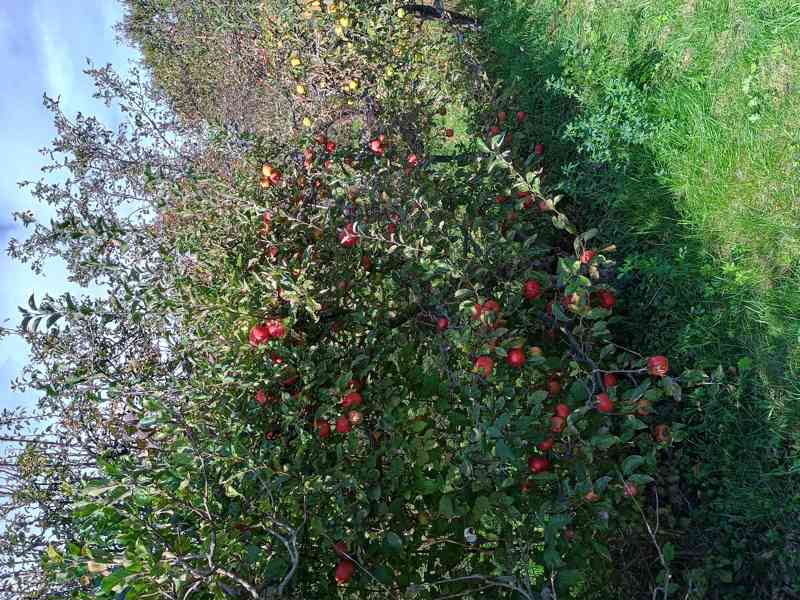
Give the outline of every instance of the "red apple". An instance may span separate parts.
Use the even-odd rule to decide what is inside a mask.
[[[337,433],[347,433],[351,431],[351,425],[348,417],[343,415],[337,418],[335,426]]]
[[[391,236],[395,234],[397,230],[397,225],[394,223],[389,223],[387,226],[387,232],[389,236]]]
[[[325,147],[327,152],[332,154],[335,150],[337,145],[336,144],[333,140],[326,140]]]
[[[658,356],[649,357],[647,365],[649,374],[655,377],[663,377],[667,374],[669,367],[668,359],[664,356],[658,355]]]
[[[608,413],[613,412],[614,408],[614,404],[613,402],[606,393],[601,393],[596,395],[597,404],[597,408],[599,412]]]
[[[340,541],[333,544],[333,547],[336,554],[345,559],[349,552],[348,548],[345,542]]]
[[[605,373],[603,376],[603,383],[605,388],[608,389],[614,387],[618,384],[618,380],[617,376],[613,373]]]
[[[569,406],[563,403],[558,403],[555,408],[555,414],[560,417],[567,418],[571,414],[571,410]]]
[[[670,438],[670,430],[668,426],[664,424],[658,424],[654,429],[654,437],[655,441],[661,443],[665,443],[669,442]]]
[[[541,293],[541,286],[539,282],[535,280],[527,280],[523,286],[523,293],[524,297],[528,300],[534,300],[540,297]]]
[[[446,137],[451,138],[454,136],[454,130],[451,128],[447,128],[445,132]]]
[[[519,111],[515,114],[517,123],[521,123],[524,122],[527,116],[525,112],[523,111]]]
[[[555,433],[559,433],[563,431],[565,427],[566,423],[565,418],[558,416],[554,416],[550,418],[551,424],[551,432]]]
[[[541,157],[544,153],[544,144],[540,143],[537,143],[534,150],[535,154],[537,157]]]
[[[596,252],[593,250],[586,250],[581,253],[580,259],[581,264],[587,264],[591,262],[596,255]]]
[[[601,306],[606,309],[611,310],[616,303],[616,298],[613,292],[609,290],[601,290],[597,292],[597,297],[600,302]]]
[[[357,232],[353,223],[348,223],[345,227],[339,234],[339,239],[342,246],[347,248],[351,248],[357,245],[359,241],[359,236]]]
[[[494,126],[489,129],[489,134],[490,136],[494,136],[499,135],[501,131],[499,127],[495,126]]]
[[[473,318],[477,320],[481,318],[483,310],[483,306],[479,303],[475,303],[473,306],[471,313]]]
[[[437,330],[441,332],[445,331],[448,329],[449,325],[449,320],[445,317],[441,317],[437,319]]]
[[[479,357],[475,360],[474,367],[474,371],[486,377],[491,376],[493,370],[494,364],[493,360],[488,356],[484,355]]]
[[[270,338],[268,327],[264,324],[259,324],[252,328],[249,335],[249,341],[251,346],[255,347],[266,344]]]
[[[317,422],[318,435],[321,439],[325,439],[329,436],[331,432],[331,426],[327,421],[321,420]]]
[[[500,111],[497,116],[497,119],[498,123],[503,124],[507,119],[507,112],[503,111]]]
[[[553,448],[555,441],[553,437],[548,437],[537,445],[538,449],[543,452],[547,452]]]
[[[344,396],[341,401],[342,406],[345,408],[349,408],[358,406],[362,404],[363,399],[360,393],[356,391],[352,391]]]
[[[525,351],[521,348],[514,348],[508,351],[507,358],[507,363],[513,368],[520,368],[524,366],[526,360]]]
[[[548,390],[550,395],[554,396],[558,395],[561,391],[561,385],[557,379],[550,379],[548,382]]]
[[[347,583],[352,578],[354,571],[354,563],[351,561],[346,559],[339,562],[335,571],[335,577],[337,584],[341,585]]]
[[[550,470],[550,461],[546,458],[538,456],[533,456],[529,458],[528,464],[530,471],[536,474]]]
[[[484,312],[492,312],[499,313],[501,310],[501,306],[496,300],[490,299],[483,303],[482,308]]]
[[[500,205],[504,204],[507,200],[507,196],[498,194],[495,200],[496,204]]]
[[[373,264],[372,260],[367,256],[366,255],[362,257],[361,262],[363,268],[368,271],[372,268]]]
[[[285,326],[281,320],[275,319],[270,319],[265,324],[270,338],[274,338],[281,339],[286,336],[286,330]]]
[[[633,497],[637,496],[639,491],[637,486],[631,482],[625,482],[623,489],[623,493],[625,497]]]
[[[419,161],[417,156],[414,154],[408,155],[407,162],[409,166],[414,167],[418,166]]]
[[[260,406],[264,406],[267,404],[268,400],[266,392],[261,388],[259,388],[256,394],[256,401]]]

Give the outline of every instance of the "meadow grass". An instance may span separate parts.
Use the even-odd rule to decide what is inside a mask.
[[[673,462],[697,499],[683,524],[684,565],[697,584],[698,597],[752,597],[800,586],[797,563],[800,445],[800,4],[779,0],[467,0],[482,22],[481,46],[489,56],[490,75],[514,92],[517,106],[530,112],[538,137],[546,146],[546,182],[559,186],[574,199],[588,223],[599,223],[605,239],[619,244],[618,282],[632,346],[674,357],[678,366],[722,367],[733,385],[701,406],[687,402],[682,414],[693,434]]]

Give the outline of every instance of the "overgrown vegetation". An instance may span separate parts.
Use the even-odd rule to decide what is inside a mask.
[[[33,235],[9,250],[37,268],[46,255],[63,257],[77,282],[106,284],[105,298],[31,297],[17,333],[29,339],[35,359],[19,382],[43,393],[38,414],[4,413],[2,423],[17,446],[6,462],[2,574],[7,598],[524,598],[792,598],[797,582],[796,381],[796,225],[796,163],[778,181],[779,154],[744,155],[767,142],[789,148],[777,120],[797,117],[790,43],[800,31],[798,12],[777,3],[636,4],[473,1],[452,11],[392,2],[129,1],[123,31],[143,48],[148,76],[122,81],[110,68],[91,70],[101,99],[122,104],[131,119],[115,133],[88,116],[71,119],[49,100],[59,135],[53,145],[70,177],[64,184],[30,184],[35,197],[59,206],[59,218],[48,225],[20,213]],[[767,229],[758,225],[766,205],[777,215]],[[741,103],[730,90],[744,72]]]
[[[558,3],[534,0],[513,3],[473,1],[484,25],[484,44],[495,54],[490,69],[496,78],[516,88],[537,117],[538,135],[548,144],[551,176],[584,207],[587,220],[598,220],[618,244],[624,257],[617,274],[625,299],[629,339],[639,348],[671,347],[682,362],[729,370],[741,384],[708,404],[684,409],[694,440],[675,457],[675,469],[692,500],[677,502],[684,507],[683,557],[698,586],[710,597],[780,597],[797,588],[797,572],[798,428],[800,357],[800,217],[797,200],[800,181],[796,127],[800,117],[800,55],[800,10],[785,2],[580,2]]]

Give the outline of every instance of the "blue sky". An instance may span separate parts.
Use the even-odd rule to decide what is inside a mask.
[[[55,133],[49,115],[42,106],[42,94],[46,91],[50,97],[60,96],[65,113],[95,114],[109,124],[117,122],[119,115],[91,97],[93,90],[92,82],[82,73],[88,56],[99,66],[110,62],[119,70],[126,70],[129,60],[136,58],[134,50],[118,42],[112,26],[121,19],[122,7],[114,0],[0,0],[0,74],[4,83],[0,98],[0,205],[0,321],[6,327],[17,324],[19,317],[17,307],[26,304],[28,296],[35,291],[39,297],[45,290],[54,295],[77,288],[68,282],[62,265],[54,261],[47,265],[44,276],[36,277],[26,266],[10,261],[5,252],[10,237],[25,238],[25,231],[12,220],[11,211],[31,209],[38,218],[47,221],[51,215],[47,207],[35,204],[26,191],[17,188],[16,181],[38,179],[44,159],[37,151],[47,145]],[[0,338],[0,407],[4,408],[34,401],[31,396],[24,397],[11,391],[8,383],[19,374],[27,359],[26,345],[20,339]]]

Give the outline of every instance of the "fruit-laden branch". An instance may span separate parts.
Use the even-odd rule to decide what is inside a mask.
[[[480,23],[475,19],[463,14],[445,10],[440,10],[433,6],[414,4],[410,4],[402,7],[407,13],[424,20],[444,20],[454,25],[463,26],[476,30],[480,30]]]

